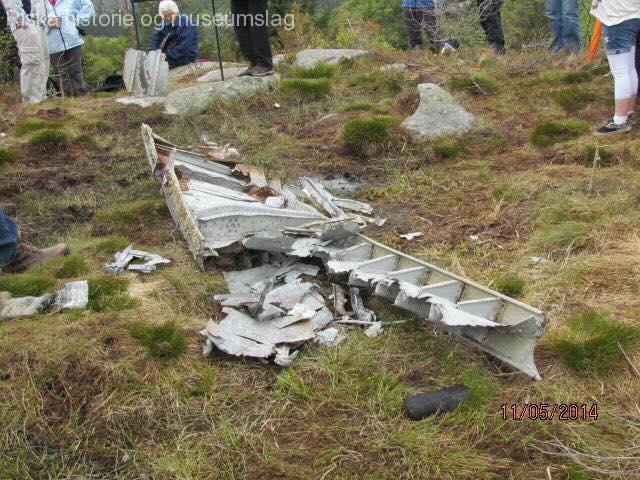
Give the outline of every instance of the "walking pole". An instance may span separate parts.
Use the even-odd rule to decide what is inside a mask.
[[[221,80],[224,81],[224,74],[222,62],[221,57],[221,53],[219,35],[217,23],[217,17],[216,13],[215,0],[211,0],[213,15],[214,26],[217,48],[217,50]]]
[[[134,24],[135,36],[136,34],[137,49],[139,50],[141,49],[141,45],[138,27],[135,5],[136,0],[131,0],[131,5]]]

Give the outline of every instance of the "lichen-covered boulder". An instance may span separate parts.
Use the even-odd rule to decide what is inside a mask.
[[[415,113],[403,121],[401,125],[408,130],[415,141],[424,141],[436,137],[448,135],[456,135],[464,133],[470,130],[476,121],[474,116],[463,108],[449,93],[437,85],[430,83],[418,84],[418,90],[420,97],[420,102]]]
[[[335,64],[339,63],[341,59],[356,57],[369,54],[364,50],[340,49],[307,49],[298,52],[295,58],[295,64],[302,67],[313,67],[319,63]]]
[[[256,77],[249,76],[232,78],[223,82],[217,82],[207,83],[177,90],[168,95],[165,102],[165,112],[169,114],[194,113],[204,111],[214,98],[219,98],[226,99],[243,97],[257,91],[266,90],[279,79],[278,75],[270,75],[272,76]]]

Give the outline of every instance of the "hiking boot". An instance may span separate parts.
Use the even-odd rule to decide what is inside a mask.
[[[272,67],[256,66],[258,67],[254,67],[253,72],[252,70],[251,76],[257,76],[255,77],[273,75],[274,71]]]
[[[257,66],[252,66],[248,68],[240,73],[239,74],[238,76],[242,77],[243,76],[251,76],[256,67]]]
[[[600,128],[594,132],[594,135],[602,136],[606,135],[629,132],[631,129],[631,125],[628,120],[623,124],[616,124],[612,118]]]
[[[10,273],[20,273],[34,265],[43,263],[58,256],[65,256],[69,254],[69,249],[65,244],[61,243],[45,249],[39,249],[21,241],[18,245],[17,253],[10,264],[3,268],[3,272]]]

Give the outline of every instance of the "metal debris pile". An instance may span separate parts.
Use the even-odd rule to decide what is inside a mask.
[[[213,265],[219,257],[237,256],[245,260],[247,271],[225,273],[230,294],[217,296],[224,318],[219,322],[211,321],[203,333],[207,337],[205,353],[216,347],[231,354],[273,359],[280,364],[290,364],[300,343],[313,339],[331,346],[340,342],[342,324],[366,325],[370,336],[378,335],[383,325],[362,303],[360,288],[442,328],[535,378],[540,379],[534,360],[534,348],[547,323],[541,311],[379,243],[361,234],[360,230],[370,224],[381,225],[385,220],[373,218],[370,205],[352,200],[335,197],[318,182],[303,176],[297,184],[283,184],[278,177],[267,178],[261,170],[243,165],[237,153],[215,145],[218,158],[214,159],[201,148],[182,149],[154,134],[148,126],[143,125],[142,134],[151,169],[160,183],[165,200],[197,263],[203,268]],[[309,269],[314,266],[324,266],[322,271],[335,285],[340,277],[348,279],[353,317],[344,318],[345,291],[338,285],[326,296],[318,295],[323,285],[300,277],[318,275]],[[333,311],[328,308],[325,298],[333,298]]]

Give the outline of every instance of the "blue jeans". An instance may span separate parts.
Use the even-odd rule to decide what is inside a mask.
[[[570,52],[574,53],[579,50],[581,42],[579,11],[578,0],[545,0],[546,13],[551,22],[553,38],[550,48],[551,51],[557,51],[564,49]]]
[[[17,238],[17,227],[15,223],[5,215],[0,207],[0,267],[8,265],[13,259],[17,251],[17,247],[18,243]]]
[[[612,55],[630,52],[640,37],[640,19],[634,18],[625,21],[619,24],[611,26],[603,25],[603,29],[602,33],[605,50],[608,55]]]

